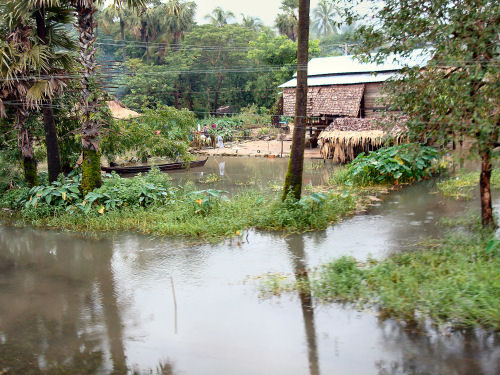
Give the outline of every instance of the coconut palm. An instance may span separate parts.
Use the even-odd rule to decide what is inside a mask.
[[[219,6],[213,10],[211,14],[207,14],[204,18],[210,22],[212,24],[219,27],[222,27],[226,25],[232,20],[236,17],[235,16],[233,12],[224,10]]]
[[[297,36],[297,32],[298,22],[297,18],[293,12],[288,12],[286,13],[282,13],[278,14],[275,20],[275,25],[281,35],[285,35],[286,36],[293,41],[296,41]]]
[[[192,1],[184,2],[177,0],[169,0],[163,7],[164,15],[164,23],[170,34],[173,35],[174,49],[177,49],[184,32],[188,31],[194,24],[194,17],[196,8],[196,4]]]
[[[81,101],[82,123],[81,133],[82,149],[82,173],[81,188],[84,195],[88,192],[101,185],[102,181],[100,170],[100,163],[99,140],[101,129],[101,125],[98,120],[97,116],[98,106],[98,93],[93,88],[95,81],[96,74],[95,39],[94,28],[95,24],[94,19],[94,14],[96,10],[94,0],[70,0],[72,6],[76,12],[77,21],[76,25],[79,35],[80,57],[80,62],[82,65],[82,74],[81,85],[82,94]],[[145,4],[144,0],[114,0],[114,4],[123,4],[132,9],[145,9]]]
[[[335,19],[338,13],[337,9],[331,0],[320,0],[317,7],[313,9],[312,13],[313,23],[313,27],[315,31],[319,34],[326,36],[333,33],[337,30]]]
[[[242,18],[242,25],[253,30],[258,31],[263,28],[263,24],[261,19],[257,17],[247,16],[243,14],[241,14]]]
[[[101,22],[99,23],[102,28],[106,30],[111,26],[115,25],[118,22],[120,29],[120,35],[122,47],[122,61],[125,62],[126,60],[125,28],[128,22],[130,27],[131,22],[130,22],[133,18],[133,12],[124,4],[122,0],[120,0],[115,3],[110,5],[103,10],[101,14],[100,20]]]

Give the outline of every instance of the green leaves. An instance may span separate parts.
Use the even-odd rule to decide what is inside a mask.
[[[439,155],[437,150],[431,147],[414,144],[404,144],[402,145],[382,148],[377,151],[359,155],[348,165],[346,180],[361,185],[368,185],[376,183],[387,183],[392,184],[402,182],[406,182],[417,181],[431,176],[431,170]]]

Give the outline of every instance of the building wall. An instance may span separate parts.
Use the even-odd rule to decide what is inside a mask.
[[[379,82],[380,83],[366,83],[365,88],[362,105],[362,117],[367,118],[379,118],[383,116],[387,100],[384,100],[384,95],[382,92],[382,87],[383,83]]]

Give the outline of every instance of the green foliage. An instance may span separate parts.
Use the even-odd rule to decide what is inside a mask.
[[[291,232],[300,232],[318,229],[324,229],[330,224],[337,221],[341,217],[353,212],[356,205],[356,199],[352,196],[342,196],[332,193],[314,193],[308,196],[304,196],[300,200],[296,200],[291,192],[284,201],[276,201],[272,203],[268,214],[260,218],[256,228],[279,230],[285,230]]]
[[[163,157],[175,160],[188,160],[189,137],[190,131],[196,128],[194,116],[192,113],[186,110],[178,110],[172,107],[160,105],[155,109],[149,109],[145,108],[141,116],[131,120],[122,120],[115,128],[111,129],[107,137],[103,140],[102,147],[102,151],[109,159],[113,159],[118,155],[133,152],[142,160],[152,157]]]
[[[433,171],[433,167],[438,158],[439,154],[435,148],[416,144],[403,144],[401,145],[382,148],[368,154],[363,153],[357,156],[347,167],[347,179],[352,183],[360,185],[383,184],[392,184],[402,182],[408,182],[417,181],[431,176]]]
[[[227,193],[226,191],[211,189],[206,190],[202,190],[193,192],[188,196],[191,203],[194,207],[194,213],[199,214],[205,216],[220,206],[221,201],[226,201],[229,199],[223,194]]]
[[[473,191],[478,188],[479,172],[468,172],[461,170],[457,174],[437,183],[437,187],[439,192],[446,197],[459,200],[462,199],[467,200],[473,198]],[[494,187],[500,187],[500,172],[497,170],[493,170],[490,183]]]

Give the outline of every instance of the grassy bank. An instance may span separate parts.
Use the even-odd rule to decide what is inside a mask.
[[[469,172],[461,170],[455,175],[438,183],[437,186],[438,190],[443,196],[459,200],[465,200],[472,199],[474,190],[478,189],[480,172],[476,171]],[[490,184],[494,188],[500,188],[500,172],[495,168],[492,173]]]
[[[302,232],[323,229],[362,208],[377,198],[372,195],[399,183],[408,183],[429,177],[438,152],[426,146],[412,145],[400,145],[361,155],[345,169],[337,168],[328,185],[297,200],[291,197],[282,202],[280,193],[262,192],[247,190],[229,198],[226,192],[214,189],[196,190],[193,185],[175,186],[167,175],[156,169],[145,175],[128,178],[111,175],[103,179],[103,186],[82,196],[80,175],[76,172],[51,184],[41,178],[42,184],[31,189],[20,184],[5,191],[0,198],[0,206],[9,211],[1,210],[14,223],[29,224],[39,227],[71,230],[85,232],[132,231],[151,234],[188,237],[203,240],[215,241],[221,238],[241,234],[242,230],[250,228],[290,232]],[[215,181],[212,175],[206,184]]]
[[[42,228],[61,229],[90,233],[117,231],[133,231],[149,234],[185,237],[206,241],[216,241],[225,237],[240,235],[242,230],[252,228],[290,232],[300,232],[323,229],[355,211],[362,199],[362,195],[335,192],[315,193],[305,196],[299,201],[288,199],[281,203],[278,193],[268,194],[251,190],[246,190],[229,198],[224,191],[211,189],[197,190],[189,183],[184,186],[173,186],[168,175],[155,171],[147,175],[126,179],[115,176],[105,179],[102,187],[82,197],[78,189],[79,179],[77,175],[67,178],[61,178],[59,183],[32,188],[16,188],[4,193],[0,201],[4,218],[16,225],[27,224]]]
[[[423,324],[428,317],[435,323],[467,328],[481,326],[489,329],[500,330],[500,281],[498,274],[500,267],[500,243],[491,232],[485,232],[480,227],[478,217],[474,216],[472,220],[463,218],[458,222],[448,220],[446,225],[450,226],[450,233],[442,239],[429,240],[418,250],[395,255],[380,261],[370,261],[364,264],[357,262],[353,257],[343,257],[310,272],[310,280],[285,278],[281,276],[269,276],[264,283],[264,288],[267,292],[276,293],[299,289],[313,294],[318,300],[348,302],[365,306],[377,306],[384,315],[407,321]]]

